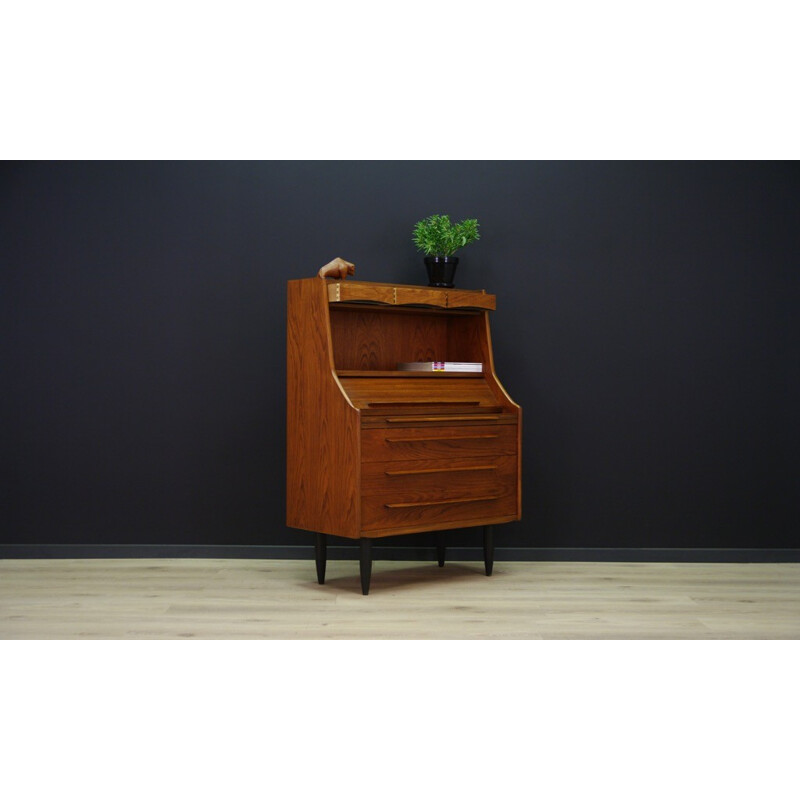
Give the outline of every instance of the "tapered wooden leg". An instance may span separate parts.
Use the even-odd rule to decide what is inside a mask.
[[[484,526],[484,558],[486,575],[491,576],[492,574],[494,557],[494,547],[492,526]]]
[[[443,567],[445,562],[446,547],[445,540],[445,536],[443,532],[437,532],[437,558],[439,567]]]
[[[327,549],[327,539],[325,534],[320,533],[316,533],[315,548],[315,552],[317,576],[319,584],[324,584],[325,580]]]
[[[360,571],[362,594],[367,595],[369,591],[371,575],[372,559],[371,553],[372,541],[370,538],[362,537],[360,540]]]

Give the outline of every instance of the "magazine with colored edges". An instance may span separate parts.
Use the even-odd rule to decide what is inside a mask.
[[[430,362],[404,362],[398,363],[398,370],[403,371],[425,371],[448,372],[482,372],[483,366],[481,362],[460,362],[438,361]]]

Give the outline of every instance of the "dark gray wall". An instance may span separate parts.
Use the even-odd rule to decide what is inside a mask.
[[[498,531],[497,545],[567,547],[798,547],[798,354],[800,170],[797,163],[654,163],[418,162],[112,163],[5,163],[0,174],[2,343],[2,541],[7,544],[308,544],[309,537],[284,528],[284,421],[285,280],[310,275],[336,254],[356,262],[358,279],[424,284],[424,270],[409,237],[414,221],[433,212],[480,219],[483,240],[463,251],[456,284],[464,288],[486,288],[499,298],[493,328],[498,374],[524,410],[524,520]],[[453,542],[472,543],[475,532],[461,532]]]

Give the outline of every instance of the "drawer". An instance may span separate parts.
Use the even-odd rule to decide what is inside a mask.
[[[515,486],[517,478],[516,456],[492,456],[481,458],[459,458],[443,460],[420,460],[377,462],[367,462],[362,465],[361,490],[363,496],[381,495],[387,502],[440,500],[474,495],[505,494]]]
[[[432,460],[489,456],[517,455],[517,425],[480,425],[380,428],[362,430],[362,462],[404,461],[421,459]]]
[[[403,499],[378,496],[366,496],[361,499],[363,532],[422,526],[434,529],[460,522],[482,524],[486,521],[506,517],[511,518],[516,517],[517,509],[516,491],[511,491],[508,486],[504,489],[488,490],[484,493],[473,493],[437,500],[416,500],[410,497]],[[508,494],[499,494],[505,490]]]
[[[330,303],[351,302],[371,302],[395,306],[412,305],[421,305],[445,308],[477,308],[494,310],[496,306],[496,297],[481,290],[457,290],[392,284],[372,283],[349,280],[339,280],[327,279],[328,299]]]

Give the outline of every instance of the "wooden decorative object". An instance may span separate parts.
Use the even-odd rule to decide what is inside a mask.
[[[314,278],[288,281],[287,358],[287,526],[315,532],[318,581],[324,583],[327,535],[359,539],[362,592],[368,594],[372,538],[483,525],[486,574],[492,574],[493,542],[490,526],[521,519],[520,469],[521,410],[505,392],[494,371],[488,313],[495,308],[495,297],[484,292]],[[398,372],[398,362],[466,361],[483,363],[483,373]],[[444,565],[445,539],[437,539],[437,560]]]
[[[355,271],[354,264],[337,257],[321,268],[318,273],[318,277],[337,279],[344,279],[349,275],[353,275]]]

